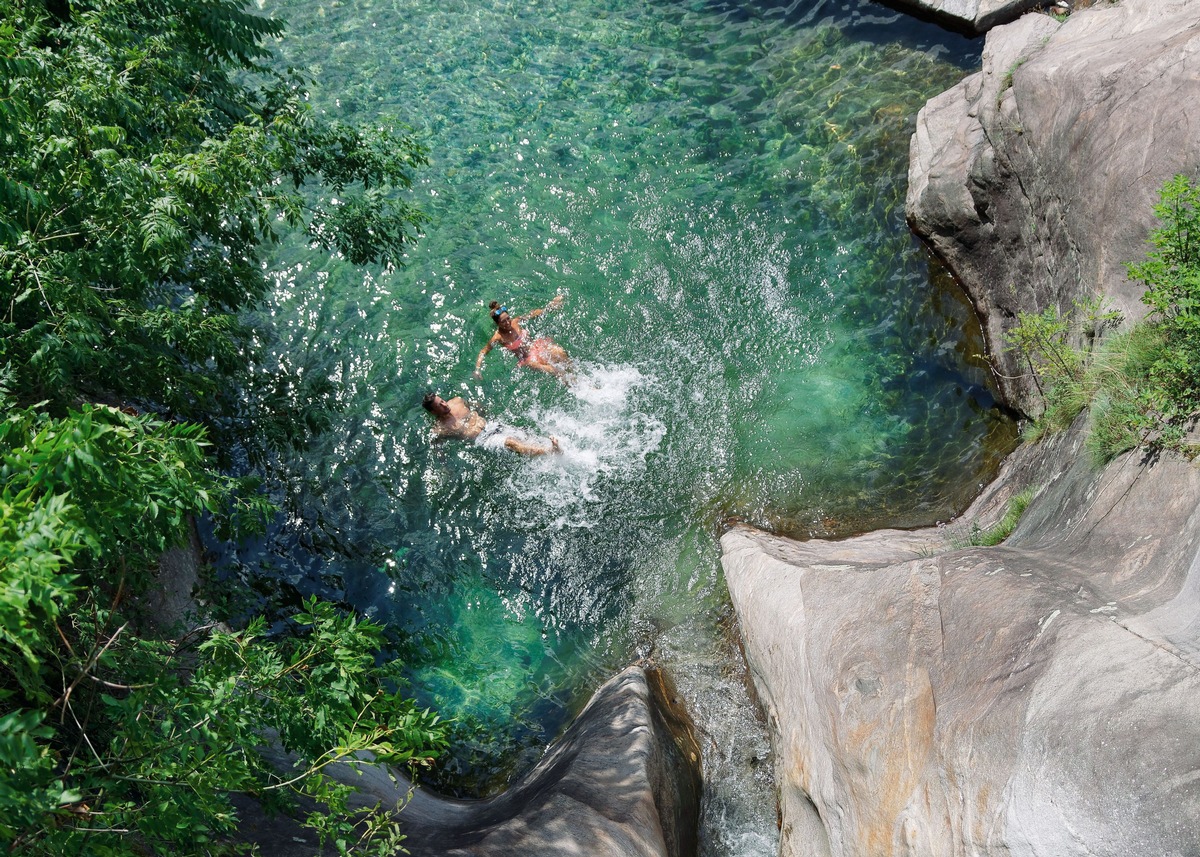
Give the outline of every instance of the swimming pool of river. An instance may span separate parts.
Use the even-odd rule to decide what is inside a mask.
[[[487,794],[534,761],[603,679],[635,658],[656,658],[674,672],[699,724],[706,750],[705,855],[773,854],[776,844],[769,747],[743,683],[716,547],[721,526],[734,519],[805,537],[931,523],[960,510],[1014,442],[1014,427],[994,406],[969,305],[910,235],[903,220],[908,143],[919,107],[978,63],[979,45],[863,0],[704,2],[485,0],[265,0],[262,8],[291,22],[278,50],[311,76],[317,109],[362,122],[403,121],[429,144],[433,163],[419,172],[412,197],[432,218],[404,269],[365,271],[293,246],[280,252],[278,286],[269,306],[275,358],[299,376],[337,381],[341,411],[311,447],[271,466],[288,514],[265,541],[229,560],[268,603],[282,590],[325,594],[389,625],[417,696],[457,720],[455,746],[432,782],[452,794]],[[420,397],[428,390],[467,397],[493,419],[561,443],[563,454],[527,460],[467,443],[432,444]],[[566,346],[578,366],[573,386],[516,366],[509,353],[490,353],[481,381],[470,370],[493,329],[485,305],[498,299],[521,314],[559,295],[564,304],[530,326]],[[276,569],[264,578],[250,570],[266,561]]]

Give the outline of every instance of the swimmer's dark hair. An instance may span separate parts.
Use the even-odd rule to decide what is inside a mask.
[[[422,407],[432,413],[434,410],[434,402],[437,398],[437,394],[433,392],[427,392],[424,396],[422,402]]]

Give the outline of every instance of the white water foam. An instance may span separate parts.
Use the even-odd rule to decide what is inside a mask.
[[[651,384],[654,380],[631,365],[611,366],[580,364],[570,390],[573,395],[552,407],[531,409],[529,417],[541,435],[557,437],[562,453],[532,459],[527,467],[513,469],[505,488],[525,503],[526,508],[541,508],[550,512],[549,526],[593,527],[597,517],[587,508],[602,497],[596,486],[603,479],[636,480],[644,473],[647,457],[659,447],[667,429],[662,420],[638,409],[636,391]]]

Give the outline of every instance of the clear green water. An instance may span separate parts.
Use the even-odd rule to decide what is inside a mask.
[[[416,694],[460,722],[454,756],[435,777],[436,786],[459,794],[486,793],[532,763],[602,679],[637,657],[654,656],[674,667],[708,737],[706,853],[774,853],[769,767],[728,647],[728,613],[716,541],[723,523],[735,518],[797,535],[838,535],[876,526],[926,524],[959,511],[1013,441],[1013,427],[992,408],[970,311],[945,278],[934,275],[903,222],[908,142],[919,106],[963,76],[978,47],[862,0],[750,3],[488,0],[280,1],[263,7],[292,21],[283,55],[316,77],[314,100],[325,111],[372,122],[388,113],[416,127],[434,152],[414,194],[433,220],[405,270],[367,273],[290,249],[272,307],[281,362],[343,382],[345,413],[312,450],[277,465],[292,515],[245,562],[270,554],[285,572],[257,585],[267,601],[310,590],[341,598],[393,627]],[[480,382],[471,380],[473,360],[493,329],[484,307],[495,298],[523,313],[561,292],[564,306],[532,326],[563,344],[579,363],[579,381],[571,390],[494,350]],[[562,440],[564,455],[528,461],[466,444],[432,446],[420,397],[428,388],[470,399],[493,419]]]

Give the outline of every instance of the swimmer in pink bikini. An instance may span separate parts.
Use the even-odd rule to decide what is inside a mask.
[[[534,310],[523,316],[511,316],[507,308],[494,301],[490,303],[491,316],[497,327],[496,331],[477,357],[474,377],[480,378],[483,359],[496,344],[500,344],[518,356],[518,365],[553,374],[566,383],[570,382],[571,359],[563,348],[548,337],[541,336],[532,339],[521,326],[521,321],[535,318],[560,305],[564,296],[558,295],[544,308]]]

